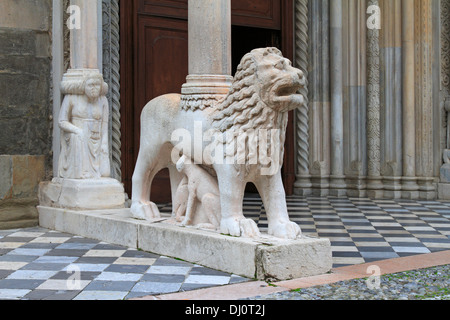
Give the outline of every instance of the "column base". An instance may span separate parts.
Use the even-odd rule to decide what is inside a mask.
[[[342,176],[330,175],[329,191],[329,195],[331,196],[342,197],[347,196],[347,186],[345,182],[345,176]]]
[[[407,199],[419,199],[420,195],[419,191],[419,187],[417,184],[417,178],[415,177],[403,177],[402,180],[402,198]]]
[[[384,190],[382,182],[381,176],[368,176],[367,179],[367,197],[371,198],[372,199],[383,199],[384,197]]]
[[[39,187],[39,201],[41,206],[79,210],[92,210],[116,208],[125,208],[125,192],[122,184],[116,180],[111,178],[91,179],[64,179],[56,178],[49,182],[42,182]]]
[[[367,178],[364,176],[351,176],[346,179],[347,189],[347,195],[351,197],[357,197],[361,198],[363,197],[367,197],[367,192],[365,180]]]
[[[432,200],[437,198],[438,194],[437,187],[435,182],[435,178],[431,177],[419,177],[418,176],[417,181],[419,188],[419,195],[420,199],[428,200]]]
[[[402,177],[390,176],[385,176],[383,177],[384,187],[384,197],[388,199],[398,199],[402,197],[402,190],[401,181]]]
[[[309,175],[298,175],[294,184],[294,194],[302,196],[307,196],[312,195],[312,191],[311,176]]]
[[[186,83],[182,85],[182,95],[226,95],[229,91],[232,85],[233,77],[225,75],[203,75],[188,75],[186,79]]]

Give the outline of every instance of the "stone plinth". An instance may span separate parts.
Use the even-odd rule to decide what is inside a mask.
[[[49,182],[41,182],[39,190],[39,200],[41,206],[79,210],[93,210],[115,208],[125,208],[125,195],[123,185],[116,180],[111,178],[91,179],[64,179],[56,178]]]
[[[157,254],[181,259],[210,268],[251,278],[256,278],[262,280],[284,280],[307,276],[323,274],[331,270],[332,260],[330,240],[306,237],[295,240],[282,240],[262,234],[258,239],[235,237],[223,235],[214,231],[185,227],[180,227],[169,223],[170,219],[160,219],[152,221],[144,221],[133,219],[129,209],[101,210],[91,211],[78,211],[38,206],[40,225],[43,227],[109,242],[114,244],[137,248]]]

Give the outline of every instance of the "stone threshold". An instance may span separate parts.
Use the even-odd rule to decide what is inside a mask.
[[[150,221],[137,220],[132,217],[129,208],[117,209],[79,211],[48,207],[38,206],[40,226],[50,229],[69,233],[110,243],[134,248],[161,255],[184,260],[196,264],[221,271],[253,279],[268,281],[278,281],[322,274],[332,270],[332,258],[331,247],[329,239],[316,238],[303,236],[295,240],[282,240],[263,233],[258,239],[235,237],[221,234],[215,231],[188,227],[180,227],[170,223],[170,218],[163,218]]]

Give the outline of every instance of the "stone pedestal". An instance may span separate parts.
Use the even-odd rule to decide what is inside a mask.
[[[49,207],[70,209],[77,210],[95,210],[113,208],[125,208],[125,195],[123,185],[116,180],[111,178],[93,179],[64,179],[56,178],[49,182],[41,182],[39,190],[39,197],[40,205]]]
[[[302,277],[324,274],[332,269],[332,259],[331,248],[329,239],[320,239],[303,236],[295,240],[283,240],[263,234],[257,238],[232,237],[213,231],[187,227],[181,228],[170,223],[170,219],[158,219],[151,221],[145,221],[133,219],[129,209],[78,211],[39,206],[39,212],[40,226],[129,247],[137,248],[157,254],[176,258],[218,270],[260,280],[285,280]]]
[[[446,200],[450,200],[450,165],[449,163],[445,163],[440,169],[440,182],[438,185],[438,198],[441,199]],[[446,152],[444,152],[444,155],[446,156],[449,154]]]
[[[450,200],[450,183],[439,183],[438,186],[438,199],[443,200]]]

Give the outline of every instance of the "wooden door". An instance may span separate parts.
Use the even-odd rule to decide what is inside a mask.
[[[120,2],[121,48],[122,165],[123,182],[127,193],[131,195],[131,180],[139,150],[140,136],[140,115],[144,106],[155,97],[168,93],[180,93],[188,72],[188,43],[187,0],[130,0]],[[241,57],[253,48],[265,46],[278,46],[290,60],[293,56],[293,2],[277,0],[232,0],[233,48],[233,65],[234,71]],[[287,194],[292,193],[294,178],[294,140],[291,115],[287,139],[283,175]],[[152,186],[152,200],[158,203],[171,202],[168,170],[163,170],[155,179]]]

